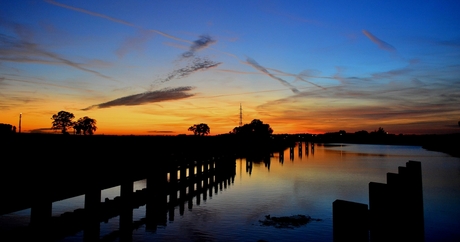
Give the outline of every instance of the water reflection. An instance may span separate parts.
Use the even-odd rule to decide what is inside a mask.
[[[183,216],[185,203],[187,203],[190,211],[193,207],[193,198],[198,206],[201,204],[201,195],[206,202],[208,191],[211,198],[213,189],[217,193],[224,190],[234,182],[235,172],[235,161],[231,158],[224,158],[216,159],[212,158],[204,162],[198,161],[180,164],[179,171],[174,168],[172,172],[165,173],[160,169],[155,173],[150,174],[140,187],[138,181],[136,187],[132,180],[122,180],[121,185],[108,189],[87,192],[84,196],[84,209],[80,208],[70,211],[59,204],[69,204],[74,208],[82,200],[80,196],[55,203],[60,213],[51,216],[52,204],[50,203],[50,217],[33,215],[33,206],[30,225],[6,231],[0,237],[7,240],[27,240],[33,238],[39,238],[49,240],[54,240],[65,237],[83,230],[83,241],[96,241],[100,238],[111,240],[117,237],[122,241],[132,241],[132,230],[144,225],[147,231],[155,232],[158,226],[166,226],[168,220],[174,221],[174,208],[179,206]],[[118,219],[118,228],[108,233],[104,231],[101,237],[101,222],[107,223]],[[145,216],[137,221],[133,221],[133,210],[145,206]],[[133,192],[134,188],[142,188]]]
[[[291,159],[291,149],[246,159],[236,159],[235,174],[224,182],[212,183],[203,179],[192,186],[188,184],[175,192],[166,191],[167,195],[159,196],[157,200],[161,209],[151,210],[146,204],[132,210],[132,230],[128,230],[127,238],[136,241],[259,241],[332,241],[332,202],[339,199],[369,204],[368,182],[386,183],[387,172],[398,172],[398,166],[404,166],[408,160],[420,160],[422,164],[425,229],[425,241],[460,241],[460,231],[456,229],[460,227],[458,203],[460,205],[460,160],[438,152],[431,152],[415,146],[398,146],[323,144],[301,143],[293,148],[293,159]],[[269,214],[277,217],[303,214],[323,220],[294,229],[282,230],[260,226],[259,220],[263,220]],[[115,240],[120,234],[120,213],[104,222],[100,223],[100,237]],[[83,241],[83,233],[75,233],[71,240]],[[165,180],[169,182],[175,179],[172,172]],[[199,190],[194,196],[180,195]],[[182,173],[176,172],[177,180],[183,179]],[[201,169],[186,171],[192,175]]]

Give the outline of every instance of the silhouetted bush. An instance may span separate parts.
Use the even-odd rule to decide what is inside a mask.
[[[8,124],[0,123],[0,134],[11,134],[16,132],[16,127],[10,124]]]

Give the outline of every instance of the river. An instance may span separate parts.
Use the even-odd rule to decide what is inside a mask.
[[[275,153],[268,159],[252,162],[252,166],[244,159],[236,159],[236,175],[229,184],[200,197],[194,197],[192,202],[185,206],[185,211],[181,212],[179,206],[170,211],[167,222],[153,230],[142,225],[132,232],[132,241],[141,241],[333,241],[332,230],[332,203],[337,199],[369,204],[368,189],[369,182],[386,183],[386,172],[398,173],[398,166],[405,166],[408,160],[420,161],[422,165],[425,241],[460,241],[460,158],[453,157],[440,152],[427,151],[418,146],[372,145],[354,144],[315,144],[313,150],[311,144],[301,143],[301,149],[297,146],[282,153]],[[263,226],[260,221],[264,220],[266,216],[290,216],[299,214],[311,216],[314,220],[303,226],[291,228],[278,228],[271,226]],[[27,225],[30,218],[30,208],[17,212],[0,216],[0,228],[4,230]],[[53,216],[57,216],[64,212],[84,207],[84,195],[53,203]],[[107,239],[111,232],[119,228],[119,216],[100,224],[100,237]],[[119,196],[119,186],[102,191],[102,200]],[[133,210],[133,220],[137,221],[145,217],[145,205]],[[62,241],[83,241],[83,231],[62,239]],[[145,188],[145,180],[135,182],[135,189]],[[116,238],[110,241],[120,240]]]

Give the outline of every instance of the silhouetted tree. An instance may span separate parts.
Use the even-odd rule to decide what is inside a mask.
[[[93,119],[86,116],[84,117],[79,119],[76,123],[74,127],[76,127],[76,131],[77,133],[83,131],[84,136],[85,135],[87,134],[91,135],[97,130],[97,126],[96,125],[97,121],[94,119]],[[81,131],[77,130],[80,129]]]
[[[368,131],[364,130],[359,131],[355,132],[355,136],[356,135],[364,136],[369,134]]]
[[[379,127],[378,130],[376,130],[370,133],[370,134],[379,135],[385,135],[388,133],[381,127]]]
[[[14,133],[16,132],[16,128],[10,124],[8,124],[0,123],[0,133],[3,134],[9,134]]]
[[[187,131],[191,131],[195,134],[194,135],[202,136],[206,135],[210,133],[210,129],[208,125],[203,123],[199,123],[201,124],[195,124],[187,129],[189,130]]]
[[[243,124],[245,125],[239,127],[235,127],[231,133],[245,136],[264,137],[268,137],[273,133],[273,129],[271,128],[269,124],[264,124],[261,120],[257,119],[253,119],[250,124]]]
[[[75,122],[73,127],[76,135],[81,135],[82,128],[83,128],[80,123],[77,122],[79,121]]]
[[[64,111],[61,111],[56,114],[53,115],[51,119],[53,120],[51,129],[57,130],[61,130],[63,134],[68,134],[67,129],[67,128],[71,128],[74,124],[74,122],[72,121],[75,117],[73,113],[68,112]]]

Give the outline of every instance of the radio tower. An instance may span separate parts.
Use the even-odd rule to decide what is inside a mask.
[[[243,125],[242,122],[242,107],[240,102],[240,111],[239,126],[241,127]]]

